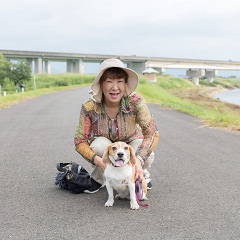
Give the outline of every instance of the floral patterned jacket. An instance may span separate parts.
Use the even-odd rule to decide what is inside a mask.
[[[152,115],[147,106],[144,99],[140,94],[132,93],[129,97],[122,98],[120,110],[115,119],[110,119],[106,113],[104,108],[104,104],[95,102],[91,99],[82,105],[80,113],[79,124],[78,124],[74,140],[77,152],[81,154],[86,159],[90,162],[95,153],[89,146],[94,139],[100,136],[106,137],[113,142],[118,141],[123,141],[127,143],[139,138],[143,139],[142,143],[137,150],[136,155],[145,161],[157,145],[159,138],[158,131]]]

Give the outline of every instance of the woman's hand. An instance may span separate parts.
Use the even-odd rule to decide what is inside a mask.
[[[94,158],[94,164],[99,167],[101,168],[102,172],[104,172],[106,167],[106,166],[105,162],[104,164],[101,157],[97,156]]]
[[[140,180],[144,179],[143,178],[143,171],[140,159],[136,158],[135,171],[135,176],[136,180],[139,176]]]

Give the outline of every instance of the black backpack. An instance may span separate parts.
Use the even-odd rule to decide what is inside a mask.
[[[75,194],[81,193],[85,190],[92,186],[92,183],[90,175],[83,167],[73,162],[71,163],[61,163],[56,165],[58,166],[63,165],[61,166],[69,165],[72,167],[68,168],[61,168],[61,171],[58,172],[56,177],[55,180],[55,184],[60,186],[59,187],[62,189],[67,189],[71,192]],[[57,167],[58,169],[59,171],[59,167]]]

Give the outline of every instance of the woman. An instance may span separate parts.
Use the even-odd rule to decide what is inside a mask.
[[[106,147],[111,143],[117,141],[123,141],[131,145],[135,151],[137,160],[136,167],[136,176],[144,177],[149,179],[149,173],[147,169],[150,167],[154,159],[154,155],[153,151],[157,144],[159,137],[156,125],[152,116],[143,98],[138,94],[134,92],[138,83],[138,76],[136,72],[130,69],[125,67],[123,62],[118,59],[107,59],[101,63],[99,73],[94,80],[91,87],[93,95],[91,99],[82,105],[79,122],[74,140],[77,152],[80,154],[93,165],[94,169],[90,177],[94,180],[91,188],[85,191],[91,193],[98,191],[100,187],[104,185],[104,180],[103,173],[106,165],[102,162],[102,155]]]

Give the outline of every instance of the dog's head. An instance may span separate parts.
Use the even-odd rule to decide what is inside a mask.
[[[106,149],[103,155],[103,162],[109,164],[111,164],[116,167],[121,167],[127,164],[131,164],[134,165],[136,161],[135,158],[135,154],[133,148],[129,145],[124,142],[117,142],[110,144]]]

